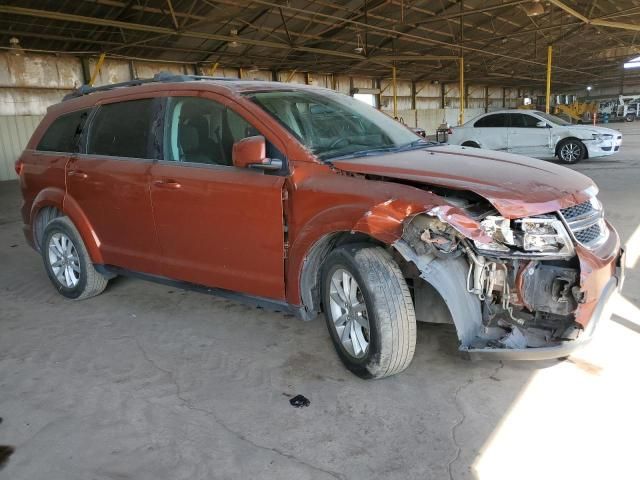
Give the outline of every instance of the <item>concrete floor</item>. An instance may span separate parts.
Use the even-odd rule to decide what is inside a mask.
[[[614,299],[614,318],[600,326],[593,343],[565,362],[519,363],[467,362],[456,355],[456,335],[450,327],[419,324],[416,356],[407,372],[381,381],[361,381],[340,365],[322,321],[307,323],[280,314],[268,313],[226,300],[131,279],[117,278],[104,294],[84,302],[69,302],[55,293],[46,276],[39,257],[24,244],[18,214],[19,196],[16,183],[0,185],[0,418],[0,444],[14,444],[17,450],[0,476],[10,480],[167,479],[451,479],[630,478],[636,475],[637,437],[640,430],[638,368],[640,357],[640,209],[640,158],[640,125],[617,125],[625,134],[622,152],[610,159],[586,161],[575,168],[597,180],[609,217],[626,241],[633,236],[630,252],[636,265],[629,273],[623,296]],[[292,409],[288,398],[301,393],[312,401],[308,408]]]

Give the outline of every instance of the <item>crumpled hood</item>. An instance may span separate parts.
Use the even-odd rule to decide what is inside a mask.
[[[488,150],[446,145],[416,150],[334,161],[333,165],[339,169],[350,172],[374,175],[423,183],[427,186],[439,186],[459,190],[471,191],[485,198],[505,217],[515,218],[546,213],[583,202],[597,193],[597,188],[591,179],[577,172],[552,163],[523,156]]]

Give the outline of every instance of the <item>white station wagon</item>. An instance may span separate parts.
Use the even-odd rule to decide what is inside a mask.
[[[557,156],[564,163],[575,163],[585,158],[595,158],[614,154],[618,151],[622,142],[622,136],[620,132],[612,129],[588,125],[575,125],[555,116],[538,111],[516,110],[504,110],[480,115],[461,126],[453,127],[449,139],[449,144],[494,150],[499,150],[544,159],[552,159]]]

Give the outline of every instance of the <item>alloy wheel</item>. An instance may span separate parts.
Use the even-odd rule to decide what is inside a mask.
[[[338,269],[331,275],[330,294],[330,312],[332,322],[340,342],[348,353],[355,358],[362,358],[367,354],[370,340],[370,330],[368,314],[363,294],[355,278],[346,269]]]
[[[582,152],[580,145],[572,142],[563,145],[560,151],[560,155],[563,160],[567,162],[573,163],[577,161],[580,157]]]
[[[80,259],[76,248],[71,239],[64,233],[57,232],[52,235],[49,241],[48,250],[48,259],[52,270],[57,280],[63,287],[70,288],[75,288],[78,284],[80,280]]]

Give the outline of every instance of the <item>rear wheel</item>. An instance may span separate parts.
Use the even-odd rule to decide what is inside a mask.
[[[480,148],[480,146],[475,142],[471,141],[467,141],[463,143],[462,144],[461,146],[476,148]]]
[[[85,299],[99,294],[106,288],[108,280],[95,269],[78,231],[68,217],[58,217],[48,223],[44,231],[41,246],[41,253],[48,276],[60,294],[71,299]]]
[[[627,114],[625,117],[625,121],[628,122],[633,122],[635,119],[636,115],[634,114]]]
[[[323,265],[323,305],[328,328],[339,357],[347,368],[362,378],[381,378],[401,372],[410,364],[415,350],[416,332],[415,314],[410,292],[397,264],[383,248],[361,244],[344,246],[333,251]]]
[[[565,139],[558,144],[557,151],[557,156],[563,163],[572,164],[576,163],[585,158],[586,154],[586,148],[583,143],[576,139]]]

